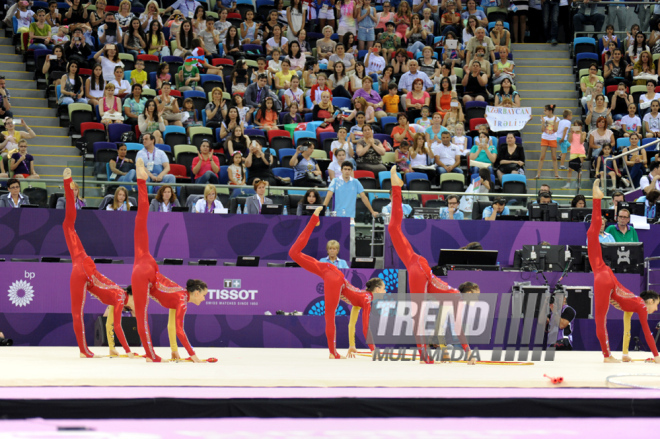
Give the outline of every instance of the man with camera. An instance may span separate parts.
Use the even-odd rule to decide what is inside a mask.
[[[71,41],[65,44],[64,49],[66,57],[69,61],[74,61],[78,62],[80,68],[88,68],[88,58],[92,53],[91,47],[86,43],[82,28],[76,28],[73,32]]]
[[[561,310],[559,310],[560,314],[560,319],[558,328],[557,339],[553,340],[548,339],[548,346],[552,346],[556,348],[556,350],[572,350],[572,325],[576,315],[576,311],[567,304],[567,297],[565,294],[564,297]],[[555,306],[555,297],[554,294],[550,297],[550,312],[547,317],[546,332],[550,333],[550,322]]]

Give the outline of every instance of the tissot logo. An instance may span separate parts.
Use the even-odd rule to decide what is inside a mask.
[[[225,279],[223,283],[224,283],[224,288],[241,288],[241,280],[239,279]]]

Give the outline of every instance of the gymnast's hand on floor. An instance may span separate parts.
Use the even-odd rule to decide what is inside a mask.
[[[357,349],[354,347],[349,347],[348,351],[346,355],[346,358],[356,358],[356,354],[358,353]]]
[[[128,355],[127,356],[132,359],[134,358],[138,358],[140,357],[134,354],[136,353],[130,352],[126,354]]]
[[[202,363],[206,361],[201,360],[196,356],[198,355],[193,355],[193,356],[189,358],[195,363]]]
[[[178,352],[172,352],[172,360],[181,360],[181,358]]]
[[[109,351],[109,355],[112,356],[119,356],[119,354],[117,350],[115,349],[110,349]]]

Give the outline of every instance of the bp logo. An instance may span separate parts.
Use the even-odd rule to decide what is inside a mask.
[[[26,306],[30,304],[34,297],[34,290],[30,283],[26,281],[22,280],[18,280],[11,284],[8,291],[8,296],[11,303],[18,307],[22,307]]]

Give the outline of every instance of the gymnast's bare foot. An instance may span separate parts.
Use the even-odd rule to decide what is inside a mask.
[[[71,178],[72,173],[71,172],[70,168],[65,168],[65,170],[63,172],[63,179],[66,179]]]
[[[137,179],[146,180],[147,180],[148,176],[144,163],[143,159],[139,158],[138,158],[136,162],[136,175]]]
[[[601,189],[601,184],[600,179],[596,179],[594,182],[593,189],[593,194],[592,194],[594,199],[603,199],[604,195]]]
[[[156,355],[153,359],[147,356],[146,359],[147,362],[154,362],[158,363],[162,362],[162,361],[161,357],[157,356]]]
[[[396,166],[393,166],[390,171],[391,173],[391,185],[393,186],[397,186],[401,187],[403,186],[403,182],[399,176],[396,170]]]
[[[81,352],[80,354],[80,358],[95,358],[96,356],[96,355],[90,352],[87,354]]]
[[[127,352],[128,358],[134,359],[135,358],[139,358],[139,356],[138,356],[134,353],[133,352],[129,352],[128,354]]]
[[[604,358],[604,363],[620,363],[621,361],[612,356],[611,356]]]
[[[632,360],[630,356],[628,355],[623,355],[622,358],[622,362],[632,362]]]

